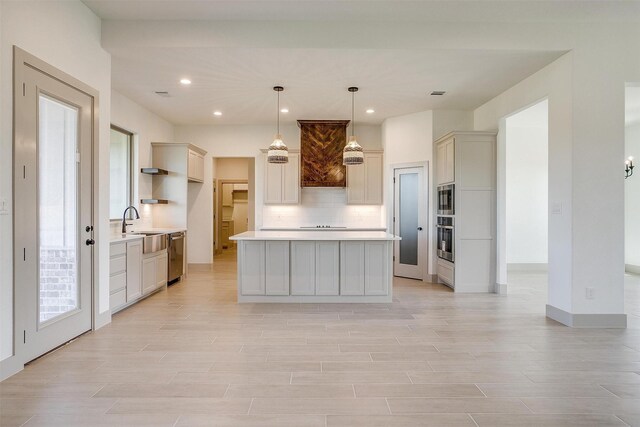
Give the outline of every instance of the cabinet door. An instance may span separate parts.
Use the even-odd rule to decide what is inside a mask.
[[[445,174],[444,178],[446,183],[455,182],[455,141],[456,140],[452,139],[445,144],[446,158],[445,170]]]
[[[365,153],[365,174],[364,178],[365,180],[364,184],[365,192],[365,204],[376,205],[382,205],[383,181],[383,159],[381,153]]]
[[[347,200],[348,204],[365,204],[365,169],[364,165],[353,165],[351,166],[347,166]],[[365,162],[367,161],[366,154],[365,156]]]
[[[360,241],[342,241],[340,244],[340,295],[364,295],[364,242]]]
[[[364,259],[365,271],[365,295],[388,295],[389,265],[391,261],[391,254],[389,250],[390,244],[385,241],[369,241],[365,243],[365,255]]]
[[[314,295],[316,292],[316,250],[316,244],[312,241],[291,241],[291,295]]]
[[[189,150],[188,155],[188,168],[187,166],[188,174],[188,180],[196,182],[204,182],[204,156],[192,150]]]
[[[222,184],[222,206],[231,207],[233,207],[234,203],[233,202],[233,191],[234,189],[232,184]]]
[[[299,204],[300,182],[300,155],[296,153],[290,153],[288,163],[282,165],[282,203],[287,204]]]
[[[264,194],[264,204],[278,204],[282,203],[282,191],[283,189],[282,180],[283,164],[276,164],[265,162],[265,171]]]
[[[133,301],[142,295],[142,279],[141,275],[142,257],[142,240],[135,240],[137,241],[127,242],[127,299],[126,297],[127,302]]]
[[[150,257],[142,260],[142,293],[145,295],[151,292],[156,289],[156,257]]]
[[[265,241],[241,241],[239,254],[240,260],[240,290],[242,295],[265,295]]]
[[[289,295],[290,291],[289,288],[290,284],[289,277],[289,241],[266,241],[266,258],[265,279],[266,295]]]
[[[447,165],[446,156],[446,147],[445,143],[440,143],[436,148],[436,180],[438,185],[444,184],[446,182],[446,169]]]
[[[167,284],[168,272],[168,253],[164,253],[156,257],[155,267],[155,271],[156,289],[164,286]]]
[[[340,257],[339,242],[335,241],[316,241],[315,260],[315,273],[316,295],[339,295],[340,273]]]

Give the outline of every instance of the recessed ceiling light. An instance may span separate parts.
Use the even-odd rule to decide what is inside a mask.
[[[433,96],[441,96],[445,94],[447,92],[443,91],[433,91],[429,94]]]
[[[181,84],[184,85],[190,85],[192,83],[190,79],[184,78],[183,77],[180,81]]]
[[[366,112],[367,114],[371,114],[375,113],[375,110],[370,108],[371,109],[367,109]]]
[[[221,116],[222,114],[222,112],[220,111],[214,111],[214,116]]]
[[[287,108],[283,108],[279,111],[282,113],[288,113],[289,111],[289,109]]]

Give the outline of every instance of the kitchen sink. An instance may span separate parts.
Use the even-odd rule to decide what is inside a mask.
[[[134,232],[128,234],[143,236],[143,253],[147,254],[161,251],[167,248],[167,233],[138,233]]]

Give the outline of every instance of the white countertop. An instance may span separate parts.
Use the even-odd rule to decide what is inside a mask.
[[[382,231],[387,231],[387,228],[383,227],[359,227],[329,228],[303,227],[261,227],[260,231],[323,231],[327,232],[328,231]]]
[[[315,231],[249,231],[229,237],[230,240],[293,240],[306,241],[329,240],[346,241],[344,240],[358,241],[373,240],[382,241],[400,240],[400,237],[385,232],[379,231],[326,231],[319,233]]]
[[[141,235],[128,235],[124,236],[120,235],[115,235],[117,236],[111,236],[110,239],[110,243],[117,243],[141,239],[145,236]]]

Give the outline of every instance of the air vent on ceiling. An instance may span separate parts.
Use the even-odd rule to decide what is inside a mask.
[[[156,94],[163,97],[170,97],[170,95],[168,91],[155,91]]]
[[[443,91],[433,91],[429,94],[433,96],[441,96],[445,94],[447,92]]]

